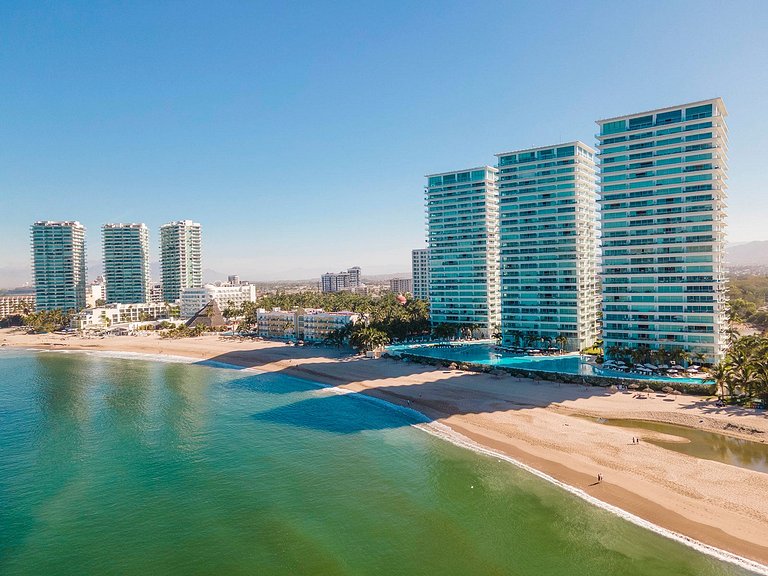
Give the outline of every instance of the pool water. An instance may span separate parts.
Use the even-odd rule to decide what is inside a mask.
[[[394,345],[387,348],[390,353],[405,353],[451,361],[558,373],[590,376],[611,377],[627,379],[702,384],[702,378],[674,378],[633,373],[629,374],[619,371],[600,368],[586,361],[579,354],[574,353],[557,356],[531,356],[497,351],[494,344],[488,341],[480,343],[464,344],[445,346],[423,345]]]

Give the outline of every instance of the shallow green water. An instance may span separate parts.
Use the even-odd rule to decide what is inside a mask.
[[[504,462],[461,449],[410,426],[406,415],[370,402],[317,389],[309,383],[278,374],[262,375],[211,367],[66,354],[1,351],[0,356],[0,575],[151,574],[331,574],[698,575],[734,575],[746,572],[630,524]]]
[[[688,440],[687,442],[666,442],[661,440],[647,439],[645,441],[664,448],[700,458],[712,460],[761,472],[768,473],[768,444],[750,441],[725,435],[669,424],[636,420],[609,419],[611,420],[598,419],[603,423],[621,427],[654,431],[679,437]]]

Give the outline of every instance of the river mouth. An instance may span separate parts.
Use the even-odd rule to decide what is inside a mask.
[[[673,424],[627,419],[610,419],[587,417],[591,420],[602,424],[636,430],[641,440],[663,448],[698,458],[716,461],[726,464],[768,474],[768,443],[742,439],[714,432],[706,431]],[[641,434],[646,431],[647,435]]]

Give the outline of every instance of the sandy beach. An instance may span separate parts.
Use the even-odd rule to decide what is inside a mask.
[[[632,444],[633,435],[648,440],[654,432],[607,426],[582,416],[645,420],[678,424],[768,443],[768,417],[734,407],[717,408],[711,400],[690,396],[666,397],[654,394],[640,400],[630,393],[610,392],[604,389],[463,372],[384,359],[366,359],[316,347],[293,347],[274,342],[232,340],[214,335],[178,340],[163,340],[154,334],[96,339],[57,335],[28,335],[6,329],[0,331],[0,344],[11,347],[62,350],[88,350],[170,355],[280,372],[374,396],[415,409],[482,445],[507,455],[599,499],[664,528],[768,566],[768,474],[692,457],[646,443]],[[596,483],[597,473],[604,481]]]

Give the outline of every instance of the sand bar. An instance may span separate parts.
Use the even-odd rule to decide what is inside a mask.
[[[634,394],[610,393],[604,389],[463,372],[387,360],[362,359],[327,349],[287,346],[277,342],[241,341],[210,335],[192,339],[164,340],[155,335],[86,339],[73,336],[23,334],[0,329],[0,345],[25,348],[109,351],[176,356],[280,372],[375,396],[419,411],[481,445],[507,455],[589,495],[664,528],[768,566],[768,474],[689,456],[643,442],[632,444],[633,430],[603,425],[574,415],[668,422],[768,443],[768,418],[753,411],[730,407],[720,408],[703,398],[688,396],[669,397],[653,394],[638,400]],[[595,483],[598,472],[605,480]]]

